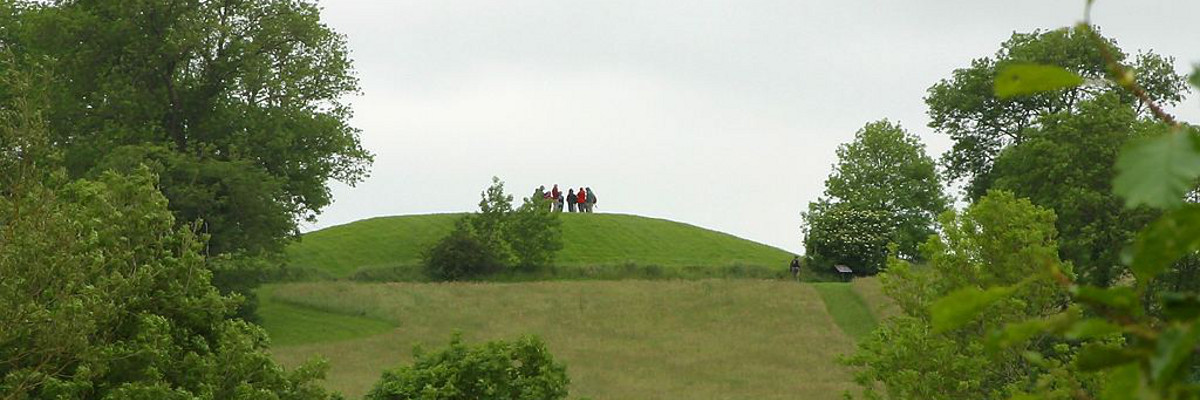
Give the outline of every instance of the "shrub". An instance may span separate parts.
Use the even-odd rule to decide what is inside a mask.
[[[426,275],[435,280],[461,280],[483,275],[493,274],[502,270],[504,266],[498,259],[496,250],[486,242],[478,237],[465,221],[460,220],[454,231],[434,245],[426,254],[424,263]]]
[[[805,215],[805,233],[806,263],[816,271],[833,272],[835,264],[846,264],[858,274],[875,274],[884,267],[888,251],[887,246],[894,236],[895,231],[888,223],[888,217],[885,212],[866,209],[860,209],[845,203],[837,203],[813,202]]]
[[[504,192],[504,183],[494,176],[492,185],[481,194],[480,210],[463,218],[459,221],[455,231],[440,241],[427,251],[425,265],[428,276],[434,280],[457,280],[508,271],[534,272],[552,265],[556,254],[563,246],[561,235],[561,223],[558,214],[550,211],[543,199],[531,197],[523,199],[523,204],[515,210],[512,206],[513,197]]]
[[[455,335],[447,348],[431,354],[416,354],[414,364],[386,372],[365,398],[369,400],[426,399],[430,400],[483,399],[503,400],[508,399],[536,400],[564,399],[568,394],[569,379],[563,365],[555,362],[542,341],[535,336],[526,336],[514,342],[495,341],[476,346],[466,346],[459,335]]]

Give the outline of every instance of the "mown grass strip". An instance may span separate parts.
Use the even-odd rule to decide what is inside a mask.
[[[877,325],[877,320],[866,303],[858,294],[849,283],[823,282],[811,284],[817,291],[825,304],[827,312],[831,315],[838,327],[847,335],[855,339],[859,340],[869,334]]]
[[[391,322],[365,317],[341,314],[272,299],[270,287],[257,292],[260,300],[258,312],[262,319],[261,324],[268,333],[274,346],[286,346],[313,343],[338,341],[364,337],[391,331],[395,325]]]

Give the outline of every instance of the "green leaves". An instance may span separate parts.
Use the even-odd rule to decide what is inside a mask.
[[[1180,370],[1186,360],[1191,356],[1200,336],[1200,330],[1194,324],[1185,326],[1172,326],[1168,328],[1159,335],[1154,354],[1149,361],[1152,382],[1161,382],[1182,372]]]
[[[1093,306],[1098,306],[1129,314],[1137,314],[1140,310],[1139,294],[1133,288],[1127,287],[1120,287],[1102,288],[1090,286],[1078,286],[1071,289],[1072,293],[1079,302]]]
[[[1200,205],[1190,204],[1168,213],[1161,217],[1140,233],[1132,248],[1133,256],[1130,267],[1140,283],[1144,284],[1150,279],[1166,270],[1173,263],[1181,257],[1192,251],[1200,250]]]
[[[1200,175],[1200,153],[1195,134],[1190,128],[1181,130],[1137,142],[1124,149],[1116,162],[1117,176],[1112,184],[1115,193],[1125,198],[1127,207],[1134,207],[1142,205],[1167,209],[1177,207],[1182,204],[1184,194],[1194,188],[1196,180]]]
[[[986,290],[970,287],[959,289],[937,300],[931,307],[933,332],[938,333],[959,328],[972,320],[988,306],[1010,295],[1014,289],[1007,286],[990,288]]]
[[[1126,349],[1096,345],[1086,346],[1081,352],[1080,352],[1075,361],[1076,366],[1083,371],[1096,371],[1134,362],[1140,358],[1139,353]]]
[[[1083,79],[1078,75],[1061,67],[1044,65],[1020,63],[1010,65],[999,71],[994,82],[994,92],[997,97],[1008,98],[1052,91],[1079,86],[1083,83]]]

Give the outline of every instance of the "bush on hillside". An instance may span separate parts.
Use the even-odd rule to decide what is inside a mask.
[[[542,199],[526,198],[521,206],[510,215],[505,236],[514,254],[516,261],[516,268],[523,271],[531,271],[549,266],[554,262],[557,252],[563,248],[563,241],[561,237],[561,221],[556,213],[549,210],[548,203]]]
[[[524,337],[514,342],[494,341],[475,346],[465,345],[457,334],[447,347],[431,354],[416,354],[414,364],[387,371],[366,397],[367,400],[425,399],[430,400],[485,399],[504,400],[508,399],[537,400],[565,399],[568,394],[569,379],[562,364],[556,363],[542,341],[535,336]]]
[[[424,265],[428,276],[435,280],[459,280],[506,271],[532,272],[552,265],[557,252],[562,249],[561,222],[557,213],[549,211],[548,203],[538,197],[525,198],[522,205],[514,210],[511,204],[514,197],[504,193],[504,183],[493,176],[493,184],[481,194],[480,210],[461,219],[452,233],[438,242],[426,252]]]
[[[892,240],[895,232],[888,222],[888,215],[884,212],[866,209],[860,209],[845,203],[835,203],[815,202],[810,204],[809,211],[804,214],[805,230],[806,265],[818,272],[834,272],[834,266],[840,264],[847,265],[858,274],[875,274],[884,268],[888,252],[888,245]]]
[[[469,279],[475,277],[497,273],[504,269],[504,265],[499,259],[496,249],[486,241],[480,238],[464,220],[460,220],[453,231],[447,236],[435,244],[425,255],[424,265],[426,274],[433,280],[450,281]]]

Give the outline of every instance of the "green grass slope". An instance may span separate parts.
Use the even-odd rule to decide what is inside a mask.
[[[622,264],[655,265],[668,268],[750,266],[785,269],[792,255],[783,250],[723,233],[673,221],[621,214],[580,214],[562,213],[564,247],[558,256],[557,265],[564,267],[579,267]],[[292,266],[321,270],[335,277],[347,277],[362,269],[418,265],[422,251],[451,231],[454,222],[462,214],[436,214],[372,218],[304,234],[300,241],[287,249]]]
[[[853,340],[836,322],[815,286],[787,281],[752,280],[630,281],[569,281],[502,283],[395,283],[317,282],[267,285],[265,302],[338,317],[351,325],[346,329],[362,329],[373,321],[385,321],[391,326],[384,333],[344,340],[323,340],[322,332],[335,323],[310,318],[275,325],[270,311],[263,314],[271,338],[287,335],[292,338],[273,347],[274,357],[291,366],[314,356],[327,357],[331,366],[326,385],[353,398],[363,395],[379,378],[383,369],[410,362],[413,344],[431,348],[444,346],[454,332],[461,332],[468,342],[513,338],[526,334],[541,335],[556,358],[567,364],[573,398],[620,399],[839,399],[843,390],[855,391],[850,374],[836,362],[837,355],[853,351]],[[845,283],[832,288],[840,292]]]

